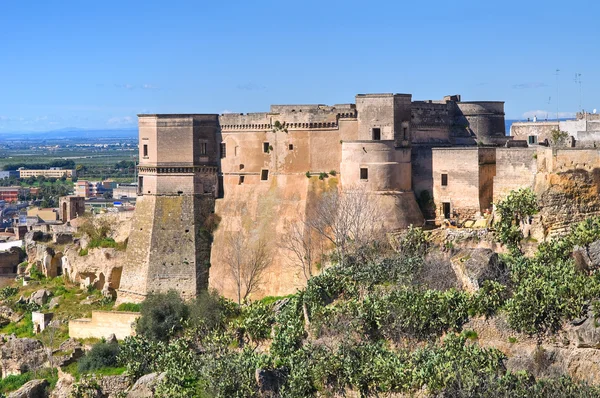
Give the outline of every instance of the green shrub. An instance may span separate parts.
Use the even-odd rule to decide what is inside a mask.
[[[243,323],[243,327],[250,338],[254,341],[260,341],[269,338],[271,334],[271,329],[274,322],[274,315],[272,305],[264,304],[261,302],[254,302],[251,306],[247,307],[243,313],[244,318]]]
[[[196,332],[201,333],[207,333],[216,329],[221,330],[225,328],[227,317],[237,313],[237,305],[221,297],[218,292],[214,291],[202,291],[195,299],[188,303],[189,315],[189,325],[196,328]]]
[[[15,295],[19,292],[19,289],[15,287],[7,286],[1,289],[0,290],[0,300],[4,300],[9,298]]]
[[[132,312],[140,312],[141,305],[136,303],[121,303],[116,309],[117,311]]]
[[[111,343],[101,342],[94,345],[90,351],[82,358],[80,360],[78,364],[78,371],[81,373],[88,373],[102,368],[111,367],[116,367],[118,363],[117,358],[119,351],[119,345],[116,343]]]
[[[78,255],[80,256],[84,256],[88,255],[88,250],[86,247],[85,249],[81,249],[78,251]]]
[[[189,311],[188,307],[175,290],[171,290],[165,294],[163,293],[151,293],[147,297],[141,304],[140,309],[141,316],[138,320],[136,329],[137,333],[152,340],[161,341],[168,341],[170,337],[178,333],[183,330],[184,322],[188,319]]]
[[[531,189],[527,188],[510,192],[506,198],[496,203],[496,212],[500,219],[495,224],[497,235],[500,242],[506,245],[511,250],[520,250],[520,244],[524,237],[519,224],[538,212],[537,197]]]

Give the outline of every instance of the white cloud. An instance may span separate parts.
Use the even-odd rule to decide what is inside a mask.
[[[141,87],[142,89],[146,89],[151,90],[158,89],[158,87],[154,85],[150,84],[143,84]]]
[[[546,118],[551,119],[556,119],[556,111],[540,110],[531,110],[531,111],[524,112],[522,116],[524,119],[528,118],[533,119],[536,115],[538,120],[542,120]],[[567,118],[574,118],[576,114],[575,112],[559,112],[558,114],[560,119]]]
[[[226,110],[223,110],[219,113],[222,114],[230,114],[234,113],[234,112],[228,109],[224,109]]]
[[[134,118],[130,116],[125,116],[123,117],[114,117],[107,120],[107,125],[114,126],[127,126],[135,124],[136,122],[135,118]]]
[[[134,89],[136,87],[132,84],[126,83],[124,84],[114,84],[114,86],[118,88],[122,88],[130,90]]]

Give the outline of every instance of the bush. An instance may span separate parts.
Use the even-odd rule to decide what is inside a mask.
[[[222,330],[225,328],[226,318],[236,312],[237,305],[231,305],[232,303],[223,298],[215,291],[202,291],[195,300],[188,303],[189,313],[189,322],[190,326],[195,327],[198,332],[202,331],[205,333],[214,330]]]
[[[151,293],[147,297],[141,304],[140,308],[141,316],[138,320],[136,329],[137,333],[152,340],[159,341],[168,341],[170,337],[182,331],[184,323],[189,318],[189,310],[186,304],[175,290],[171,290],[165,294],[161,293]]]
[[[140,312],[140,308],[141,306],[140,304],[132,303],[122,303],[117,307],[116,311],[133,312]]]
[[[520,251],[520,244],[524,237],[521,230],[521,223],[531,216],[538,212],[538,208],[536,195],[530,188],[513,191],[503,200],[496,204],[496,211],[500,219],[495,225],[499,241],[504,244],[513,251]]]
[[[107,367],[114,367],[118,365],[117,357],[119,353],[119,345],[116,343],[111,343],[101,342],[94,345],[90,351],[79,361],[78,370],[81,373],[87,373],[99,369]]]
[[[15,287],[7,286],[1,289],[0,290],[0,300],[4,300],[15,295],[19,292],[19,289]]]

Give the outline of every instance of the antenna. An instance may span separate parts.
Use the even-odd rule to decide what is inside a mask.
[[[559,119],[559,75],[560,69],[557,68],[555,72],[556,80],[557,99],[556,102],[556,114],[557,122]]]
[[[582,74],[580,73],[575,73],[574,82],[579,85],[579,110],[582,110],[582,82],[581,78]]]

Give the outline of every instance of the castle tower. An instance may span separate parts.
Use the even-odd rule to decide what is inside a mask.
[[[422,225],[423,217],[412,190],[411,161],[411,94],[362,94],[356,96],[356,105],[358,116],[358,139],[353,141],[345,140],[342,144],[342,158],[340,168],[342,186],[364,186],[381,208],[387,211],[386,227],[390,230],[405,228],[411,224]]]
[[[132,224],[117,302],[141,302],[149,292],[165,292],[174,288],[184,298],[194,297],[199,291],[207,288],[211,238],[207,226],[207,219],[213,212],[218,183],[217,174],[217,161],[220,151],[217,144],[219,135],[218,115],[139,115],[139,158],[138,197]]]

